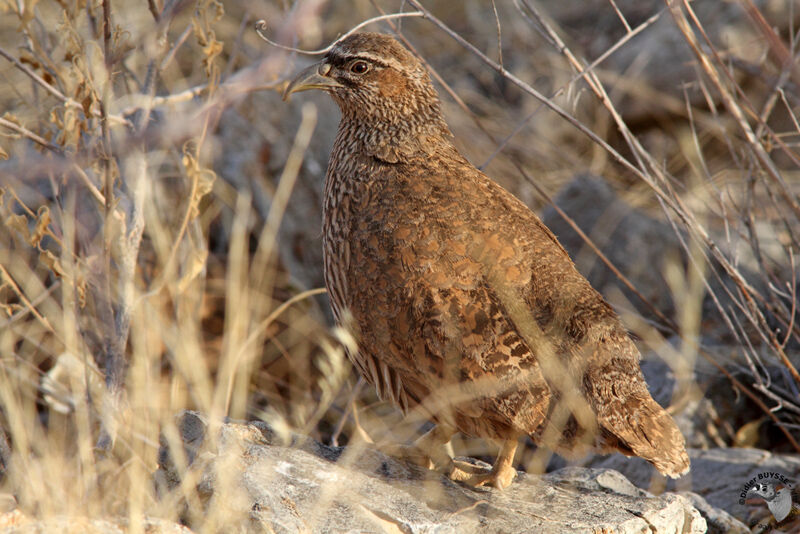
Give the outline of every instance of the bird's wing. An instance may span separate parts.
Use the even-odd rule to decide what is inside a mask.
[[[435,170],[447,179],[416,179],[408,174],[394,178],[391,195],[384,189],[360,210],[352,231],[349,285],[355,323],[371,325],[361,335],[362,370],[389,398],[400,398],[404,393],[417,401],[445,382],[457,385],[457,394],[488,398],[491,389],[516,377],[525,376],[524,394],[541,398],[534,410],[519,398],[505,403],[510,418],[516,408],[537,413],[532,417],[539,422],[548,409],[547,385],[541,376],[536,357],[517,332],[496,285],[522,296],[532,283],[547,287],[553,266],[564,264],[574,271],[568,256],[551,232],[520,202],[474,169],[439,167]],[[475,416],[491,407],[472,405]]]

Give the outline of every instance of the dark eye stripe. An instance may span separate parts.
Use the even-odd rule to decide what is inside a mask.
[[[333,52],[329,52],[326,61],[330,64],[334,66],[340,67],[345,65],[350,58],[342,56],[338,54]]]
[[[338,67],[342,67],[353,60],[358,59],[365,61],[368,63],[382,67],[387,67],[390,65],[385,62],[370,56],[371,57],[363,56],[358,54],[346,55],[342,55],[335,51],[330,51],[327,56],[327,62],[332,65]]]

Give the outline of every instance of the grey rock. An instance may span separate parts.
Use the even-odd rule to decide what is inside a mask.
[[[681,272],[688,273],[688,262],[680,239],[670,224],[632,207],[615,192],[602,177],[586,174],[577,176],[558,193],[554,201],[596,245],[610,261],[632,284],[642,296],[664,315],[679,324],[672,289],[663,275],[665,266],[677,264]],[[660,319],[634,292],[627,288],[551,205],[542,211],[542,220],[555,234],[574,260],[579,271],[616,306],[621,303],[614,293],[621,292],[638,313],[660,323]],[[731,342],[729,330],[712,298],[705,295],[680,295],[681,299],[702,298],[702,328],[705,336],[710,336],[715,344]],[[728,291],[735,291],[733,284],[714,261],[709,267],[707,278],[711,291],[726,309],[732,305]],[[739,272],[757,289],[763,287],[757,277],[742,267]]]
[[[666,261],[682,261],[681,244],[670,226],[633,208],[617,196],[614,190],[600,177],[589,175],[578,175],[558,193],[554,201],[592,240],[609,259],[653,305],[668,316],[675,316],[675,307],[662,272]],[[555,234],[572,257],[581,273],[590,281],[593,286],[607,296],[611,288],[619,289],[641,314],[648,316],[653,315],[637,296],[621,283],[611,269],[606,266],[551,205],[542,211],[542,220]]]
[[[750,481],[758,478],[759,474],[775,472],[795,481],[800,480],[800,454],[773,454],[765,450],[741,448],[717,448],[708,450],[690,450],[691,468],[689,475],[675,481],[669,480],[666,484],[666,491],[687,490],[702,496],[710,506],[723,510],[735,518],[745,518],[748,514],[748,505],[741,502],[744,487]],[[602,457],[596,457],[588,464],[594,468],[615,469],[625,475],[632,483],[641,488],[649,487],[654,474],[652,467],[644,461],[637,458],[628,458],[617,455]],[[704,514],[710,525],[714,523],[714,518],[709,519],[709,514]],[[694,506],[703,512],[702,506]]]
[[[648,28],[619,49],[602,63],[603,68],[635,80],[638,87],[650,88],[680,103],[688,96],[693,102],[702,103],[702,91],[692,89],[687,92],[684,84],[697,81],[696,58],[663,2],[658,0],[618,0],[615,4],[633,29],[660,13]],[[543,3],[547,12],[591,60],[600,56],[611,48],[627,31],[620,20],[619,14],[604,0],[551,0]],[[718,45],[732,39],[741,42],[758,43],[746,50],[740,50],[738,57],[755,62],[765,48],[754,29],[738,6],[717,2],[697,2],[692,6],[707,36]],[[632,98],[622,102],[620,109],[627,121],[653,114],[652,99]],[[764,10],[767,1],[755,0],[755,4]],[[773,24],[782,25],[782,21],[774,20]]]
[[[702,497],[696,493],[692,492],[680,492],[680,494],[689,500],[695,508],[699,511],[706,521],[708,528],[708,534],[749,534],[750,532],[746,525],[723,510],[713,507]]]
[[[190,468],[199,476],[199,493],[209,496],[209,507],[223,499],[232,516],[243,518],[238,528],[270,530],[279,533],[308,532],[411,532],[415,533],[528,532],[552,533],[612,531],[618,533],[698,533],[706,531],[706,522],[685,497],[671,493],[655,496],[633,485],[619,473],[608,469],[567,468],[542,476],[520,474],[511,487],[502,492],[491,489],[472,489],[455,483],[437,473],[401,462],[370,448],[353,445],[346,448],[332,448],[295,434],[281,439],[265,424],[227,423],[220,426],[217,440],[206,438]],[[180,479],[178,473],[161,477],[169,480]],[[201,416],[187,413],[195,421],[206,421]],[[174,464],[165,465],[161,469],[174,469]]]

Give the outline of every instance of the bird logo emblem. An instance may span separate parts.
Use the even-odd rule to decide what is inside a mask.
[[[768,482],[766,483],[757,483],[750,488],[749,492],[763,499],[766,503],[769,510],[777,522],[780,523],[789,516],[792,512],[799,513],[792,500],[792,492],[790,487],[784,484],[775,484]]]

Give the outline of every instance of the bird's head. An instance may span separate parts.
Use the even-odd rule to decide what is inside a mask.
[[[370,123],[386,123],[426,121],[442,121],[438,97],[425,68],[419,60],[391,36],[377,33],[356,33],[336,43],[323,60],[303,70],[292,80],[283,93],[284,100],[293,93],[313,89],[320,89],[329,93],[340,107],[345,118],[366,121]]]
[[[773,485],[769,483],[759,483],[752,486],[749,491],[767,500],[774,498],[775,494],[775,489]]]

